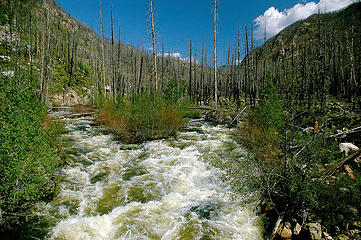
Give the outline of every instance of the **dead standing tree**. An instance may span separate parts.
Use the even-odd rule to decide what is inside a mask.
[[[153,4],[152,0],[150,0],[150,4],[149,9],[150,7],[151,26],[152,43],[153,47],[153,71],[154,83],[154,87],[155,93],[158,89],[158,85],[157,72],[157,62],[156,45],[156,39],[155,28],[154,19]]]
[[[104,98],[106,98],[106,84],[105,67],[105,52],[104,33],[104,29],[102,21],[101,8],[101,0],[99,0],[99,15],[101,31],[101,41],[102,59],[102,66],[103,84],[103,90]]]
[[[215,92],[215,103],[217,107],[218,97],[218,90],[217,73],[217,40],[216,42],[217,38],[217,0],[214,0],[214,14],[213,18],[214,24],[214,74]]]

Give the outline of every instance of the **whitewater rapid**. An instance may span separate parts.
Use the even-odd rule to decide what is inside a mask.
[[[257,240],[262,239],[262,231],[260,221],[256,213],[256,203],[244,203],[244,198],[233,191],[225,179],[225,171],[215,167],[210,160],[227,161],[227,157],[235,155],[240,156],[247,155],[230,136],[231,130],[222,126],[214,126],[204,122],[193,121],[175,137],[168,140],[159,140],[147,142],[129,149],[110,135],[103,133],[100,128],[92,124],[92,118],[65,119],[66,126],[69,131],[66,136],[73,140],[71,159],[61,172],[58,195],[50,202],[38,205],[36,215],[48,223],[46,239],[62,240],[97,239],[103,240],[120,239],[134,240],[151,239],[171,240],[176,239],[222,239]],[[225,147],[235,154],[225,154]]]

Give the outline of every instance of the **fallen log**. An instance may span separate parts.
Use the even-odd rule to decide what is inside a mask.
[[[241,110],[229,125],[231,126],[243,113],[246,109],[248,107],[246,106],[242,109],[244,110]]]
[[[331,176],[340,168],[347,163],[355,159],[360,156],[361,156],[361,149],[356,152],[352,154],[343,160],[336,164],[336,166],[330,171],[326,174],[324,178],[327,178]]]
[[[83,117],[87,116],[91,116],[97,113],[95,112],[92,112],[88,113],[83,113],[71,114],[65,115],[65,117],[72,118]]]
[[[198,106],[194,107],[188,107],[188,109],[192,109],[205,110],[211,110],[212,108],[208,106]]]
[[[332,138],[343,137],[347,135],[352,133],[361,132],[361,126],[354,128],[350,130],[347,130],[343,132],[328,136],[328,138]]]

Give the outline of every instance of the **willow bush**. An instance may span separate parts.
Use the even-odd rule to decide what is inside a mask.
[[[0,232],[14,227],[28,216],[32,207],[36,202],[48,199],[55,191],[56,180],[54,175],[58,170],[60,163],[57,151],[57,145],[59,142],[59,137],[63,131],[63,126],[49,122],[45,124],[47,110],[45,105],[36,94],[35,86],[29,78],[9,77],[1,76],[0,83],[0,214]]]
[[[104,126],[107,130],[111,132],[125,143],[140,143],[144,141],[165,138],[174,135],[182,127],[184,123],[182,115],[177,107],[165,100],[162,96],[158,95],[154,96],[149,94],[139,94],[134,101],[123,99],[117,102],[110,100],[103,103],[101,107],[101,110],[97,117],[97,122]]]

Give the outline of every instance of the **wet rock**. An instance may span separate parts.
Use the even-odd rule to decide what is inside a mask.
[[[358,147],[351,143],[340,143],[339,146],[341,153],[344,152],[346,156],[347,156],[351,149],[353,151],[358,151],[359,149]]]
[[[123,150],[137,150],[141,148],[141,146],[136,144],[126,144],[128,145],[124,145],[120,146],[120,148],[118,149]]]
[[[283,239],[291,239],[292,235],[292,229],[291,229],[292,227],[290,223],[288,222],[283,223],[285,224],[281,223],[277,231],[277,234]]]
[[[291,224],[288,222],[285,223],[280,235],[282,238],[287,239],[291,238],[292,236]]]
[[[307,229],[309,233],[309,237],[313,240],[321,240],[322,238],[322,232],[321,225],[318,223],[311,223],[306,225],[306,229]]]
[[[220,207],[220,203],[216,201],[212,200],[204,202],[203,203],[197,206],[191,208],[190,211],[196,213],[200,218],[207,219],[211,219],[216,213],[216,212]]]

